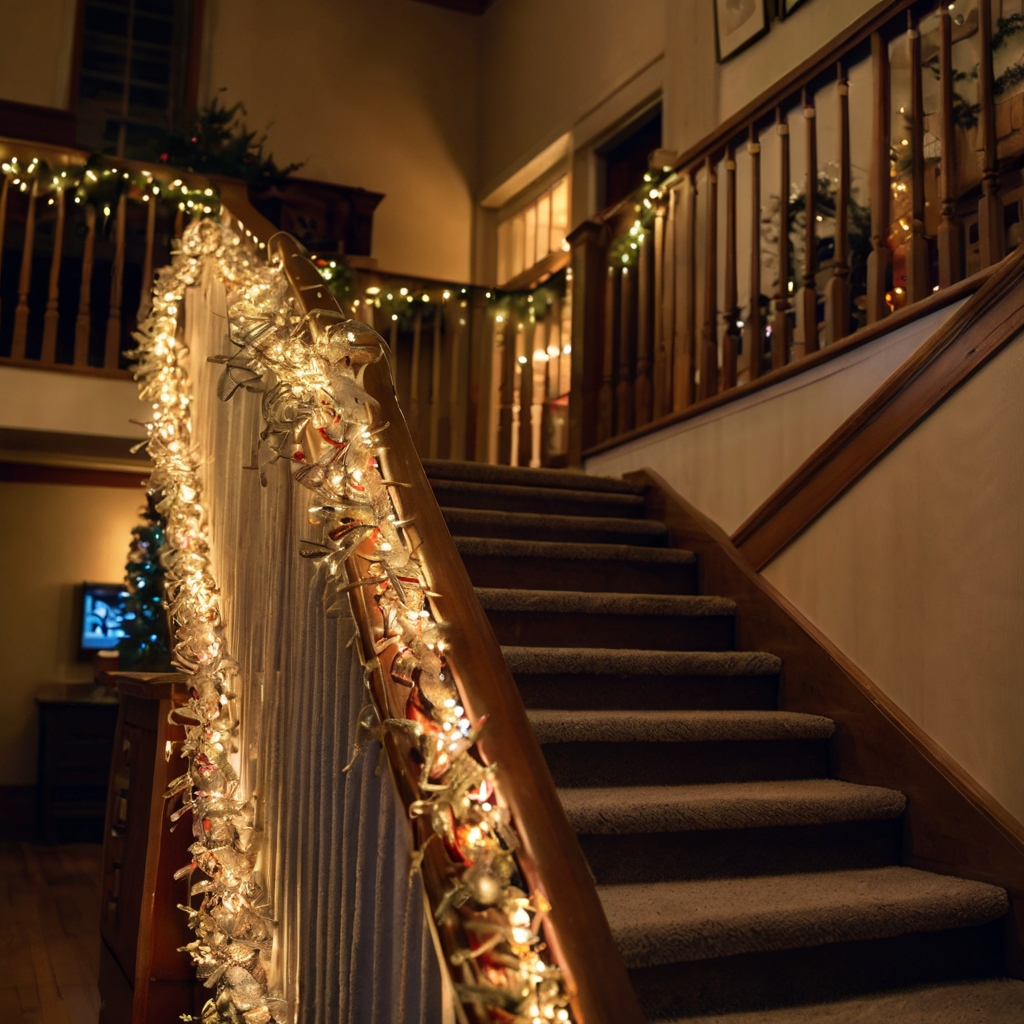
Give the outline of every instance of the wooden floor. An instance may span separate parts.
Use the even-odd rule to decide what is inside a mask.
[[[102,848],[98,845],[43,846],[30,843],[0,842],[0,1021],[4,1024],[96,1024],[99,1012],[99,994],[97,984],[99,952],[99,909]]]

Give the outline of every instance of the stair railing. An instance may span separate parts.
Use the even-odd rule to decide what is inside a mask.
[[[1016,244],[1024,215],[1024,128],[1024,95],[1018,84],[1024,25],[1014,18],[993,22],[992,0],[979,0],[975,9],[936,0],[890,0],[878,4],[827,45],[666,167],[652,168],[640,191],[580,225],[571,235],[574,290],[572,398],[570,404],[570,464],[579,464],[585,452],[647,432],[767,376],[793,372],[793,364],[815,365],[822,349],[867,333],[895,312],[941,305],[963,294]],[[994,74],[993,52],[999,52],[1001,73]]]
[[[644,1019],[600,903],[596,888],[527,718],[522,700],[434,497],[396,395],[388,352],[383,347],[364,368],[361,384],[379,406],[379,422],[387,424],[380,468],[397,493],[403,521],[429,585],[431,612],[444,631],[445,657],[473,727],[483,726],[474,746],[481,763],[496,766],[501,790],[520,842],[516,860],[531,893],[542,898],[543,938],[562,973],[576,1024],[639,1024]],[[476,959],[465,954],[480,943],[468,935],[466,915],[452,904],[452,891],[464,867],[443,842],[431,841],[433,830],[423,816],[412,817],[413,841],[420,863],[430,920],[444,957],[443,967],[464,995],[461,1010],[469,1021],[489,1022],[494,1018],[466,992],[486,982]],[[358,553],[346,562],[352,607],[374,703],[381,721],[405,719],[410,689],[395,673],[396,648],[375,646],[385,632],[381,614],[366,581],[379,579],[365,554]],[[268,255],[282,263],[298,305],[306,314],[319,310],[337,315],[342,311],[317,270],[294,238],[280,233],[269,241]],[[384,727],[381,737],[402,803],[408,809],[425,796],[420,787],[420,772],[405,732]]]

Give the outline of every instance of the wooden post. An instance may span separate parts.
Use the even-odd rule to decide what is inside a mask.
[[[54,199],[57,209],[51,263],[48,286],[48,296],[44,318],[43,337],[40,362],[51,364],[56,363],[56,346],[59,316],[59,285],[65,218],[65,200],[63,187],[57,187]]]
[[[36,215],[37,182],[33,181],[29,199],[26,221],[18,288],[18,303],[15,311],[11,357],[17,359],[24,359],[26,355],[27,335],[29,312],[28,300],[31,283]]]
[[[723,336],[721,390],[727,390],[736,386],[737,360],[740,340],[737,275],[736,202],[736,164],[733,146],[729,144],[725,161],[726,177],[726,204],[724,310],[723,315],[725,331]]]
[[[694,375],[696,358],[696,235],[697,193],[695,173],[691,170],[687,176],[687,191],[686,212],[683,221],[684,231],[683,258],[677,262],[678,301],[676,305],[677,327],[673,363],[673,410],[678,411],[686,408],[694,402]]]
[[[156,196],[149,195],[147,202],[147,217],[141,294],[136,319],[138,323],[142,323],[148,315],[152,307],[152,298],[154,283],[153,260],[155,236],[155,225],[157,201]]]
[[[616,435],[621,435],[635,426],[634,390],[633,386],[635,342],[637,322],[636,286],[637,276],[635,265],[624,265],[621,272],[619,340],[615,430]]]
[[[658,419],[670,410],[666,386],[668,361],[664,311],[668,295],[665,272],[666,254],[666,204],[659,199],[656,204],[653,237],[653,292],[651,306],[651,313],[653,329],[653,393],[652,418]]]
[[[533,364],[532,360],[534,325],[527,321],[518,325],[517,340],[517,360],[519,391],[519,425],[518,460],[515,464],[522,466],[530,466],[533,458],[532,449],[533,436],[532,432],[533,380]],[[518,334],[522,334],[522,353],[519,352]]]
[[[673,188],[667,194],[667,212],[664,225],[663,242],[663,256],[661,270],[661,304],[658,313],[661,324],[661,342],[663,353],[660,376],[656,373],[656,398],[660,393],[661,399],[658,415],[666,415],[673,410],[673,367],[672,363],[675,346],[676,264],[676,225],[678,202],[677,190]]]
[[[761,149],[755,124],[751,123],[749,130],[748,150],[751,160],[751,251],[750,274],[750,307],[745,327],[749,351],[749,379],[755,381],[762,373],[764,327],[761,316],[761,174],[760,156]]]
[[[921,49],[920,34],[912,10],[907,11],[908,54],[911,78],[911,188],[912,214],[911,235],[907,247],[907,303],[917,302],[926,297],[931,291],[928,247],[924,230],[925,202],[924,122],[924,107],[921,74]]]
[[[797,299],[797,330],[793,347],[793,359],[818,350],[817,296],[816,287],[817,257],[817,239],[816,235],[818,167],[817,154],[816,114],[813,96],[806,88],[803,96],[806,139],[805,210],[805,256],[802,283]]]
[[[697,400],[707,399],[717,393],[718,383],[717,240],[718,227],[717,218],[718,195],[717,182],[717,162],[709,155],[704,162],[707,185],[705,213],[705,278],[703,326],[698,365],[700,377],[697,387]]]
[[[839,148],[838,161],[839,169],[835,213],[833,274],[825,286],[825,343],[830,346],[849,334],[850,320],[850,310],[848,218],[851,179],[849,105],[849,87],[840,61],[837,65],[837,86],[839,109]]]
[[[614,435],[614,409],[615,401],[614,382],[617,345],[617,333],[619,325],[619,304],[621,291],[621,269],[613,266],[607,268],[605,284],[604,346],[603,350],[601,383],[598,398],[598,416],[597,441],[603,441]]]
[[[957,190],[956,141],[953,105],[952,17],[947,4],[941,4],[939,9],[940,19],[940,80],[942,135],[941,164],[942,206],[938,234],[938,267],[940,288],[946,288],[963,278],[963,250],[962,229],[956,212]]]
[[[572,294],[571,385],[568,421],[568,464],[572,467],[582,467],[582,452],[597,442],[598,418],[597,397],[600,390],[604,341],[603,315],[605,302],[606,250],[603,224],[586,220],[570,234],[568,240],[572,248]]]
[[[500,326],[501,340],[500,406],[498,420],[497,456],[498,464],[514,465],[512,458],[513,451],[514,419],[513,408],[515,397],[516,352],[515,329],[507,318]]]
[[[91,288],[93,268],[96,225],[96,208],[90,204],[85,207],[86,233],[84,244],[82,270],[78,308],[76,318],[74,352],[74,366],[88,366],[91,328]]]
[[[652,361],[652,333],[654,305],[653,300],[653,239],[651,231],[645,231],[639,244],[636,287],[637,299],[636,311],[637,327],[636,371],[634,390],[635,414],[635,426],[642,426],[651,421],[653,404]]]
[[[984,166],[981,199],[979,203],[978,220],[981,266],[986,267],[998,262],[1005,256],[1006,248],[1003,207],[999,187],[999,162],[997,148],[992,50],[992,21],[991,0],[978,0],[979,32],[979,47],[980,51],[978,89],[984,154]]]
[[[441,397],[443,348],[441,327],[442,315],[442,307],[439,303],[434,314],[431,360],[431,381],[429,401],[429,437],[428,450],[430,458],[439,458],[438,448],[442,407]]]
[[[111,273],[110,302],[105,337],[104,366],[109,369],[115,369],[119,366],[122,322],[123,279],[125,258],[125,231],[127,195],[123,192],[118,201],[115,223],[115,253]]]
[[[871,38],[873,73],[873,114],[871,192],[871,249],[867,262],[867,319],[870,324],[889,315],[890,310],[886,297],[888,273],[891,262],[891,252],[888,245],[891,201],[890,170],[890,69],[887,44],[880,32],[874,32]]]
[[[455,292],[449,292],[443,306],[446,333],[450,340],[449,349],[450,362],[449,405],[449,433],[448,458],[455,460],[466,460],[470,457],[467,448],[467,432],[469,409],[469,390],[470,386],[468,361],[469,349],[466,340],[468,321],[467,309],[459,305],[459,300]]]
[[[772,368],[776,369],[785,365],[788,360],[791,335],[789,316],[790,307],[789,296],[789,277],[790,271],[789,248],[789,216],[790,154],[788,126],[780,105],[776,112],[776,123],[780,146],[780,214],[778,248],[778,278],[771,337]]]
[[[400,379],[400,367],[398,355],[398,326],[397,317],[393,316],[390,322],[389,331],[389,344],[394,372],[396,395],[401,405],[405,397]]]
[[[420,426],[420,374],[422,355],[422,308],[416,308],[413,320],[413,338],[412,359],[410,373],[410,391],[408,405],[408,420],[413,437],[418,449],[422,452],[422,442]]]
[[[11,175],[4,173],[3,178],[2,186],[0,186],[0,264],[2,264],[2,257],[6,223],[6,217],[8,202],[8,195]]]

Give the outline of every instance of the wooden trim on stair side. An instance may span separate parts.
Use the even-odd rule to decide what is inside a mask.
[[[1024,827],[972,778],[853,663],[760,574],[756,572],[722,529],[679,496],[652,470],[626,474],[627,481],[647,486],[648,515],[669,525],[672,546],[694,551],[699,560],[700,592],[727,596],[737,601],[737,650],[767,650],[783,658],[779,703],[782,710],[822,715],[834,719],[837,729],[831,752],[833,774],[844,781],[898,789],[908,797],[904,829],[904,863],[909,866],[984,881],[1004,887],[1012,897],[1005,942],[1007,972],[1024,978]]]
[[[856,411],[797,468],[737,529],[731,540],[752,568],[760,571],[908,433],[940,405],[1024,328],[1024,246],[1008,258],[975,294]]]

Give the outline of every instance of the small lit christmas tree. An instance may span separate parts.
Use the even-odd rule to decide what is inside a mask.
[[[170,663],[168,626],[164,600],[164,570],[159,556],[165,540],[165,520],[155,507],[160,497],[151,492],[147,496],[147,505],[141,514],[143,522],[133,527],[126,571],[126,586],[129,596],[126,601],[122,627],[126,634],[117,647],[120,655],[119,668],[130,671],[170,671]]]

